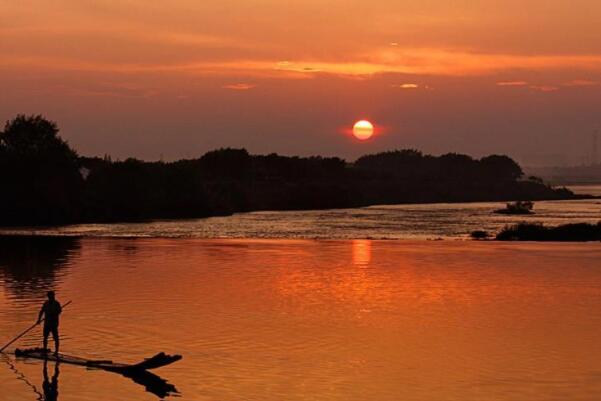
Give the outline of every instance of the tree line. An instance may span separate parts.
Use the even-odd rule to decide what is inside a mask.
[[[222,149],[211,151],[198,158],[166,162],[147,162],[131,158],[116,162],[107,157],[82,157],[60,137],[57,124],[40,116],[19,115],[6,123],[0,135],[0,226],[56,225],[85,222],[106,222],[205,217],[259,210],[284,210],[358,207],[376,204],[559,199],[574,198],[574,194],[565,188],[555,189],[534,178],[524,179],[521,167],[508,156],[496,155],[475,159],[466,155],[451,153],[440,156],[425,155],[416,150],[398,150],[363,156],[351,163],[336,157],[293,157],[277,155],[251,155],[244,149]]]

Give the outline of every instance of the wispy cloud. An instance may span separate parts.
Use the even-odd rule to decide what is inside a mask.
[[[601,85],[601,82],[597,81],[587,80],[583,80],[577,79],[579,80],[574,80],[564,83],[563,86],[570,87],[580,87],[593,86],[597,86]]]
[[[125,23],[113,22],[109,25],[99,25],[95,23],[85,24],[81,22],[62,25],[54,23],[15,28],[7,27],[0,27],[0,36],[16,41],[38,37],[44,39],[58,40],[82,36],[89,40],[93,38],[108,38],[119,37],[121,42],[165,44],[174,45],[180,44],[187,45],[198,45],[202,47],[213,47],[217,46],[237,48],[246,46],[256,49],[258,44],[250,44],[241,39],[223,36],[171,30],[161,30],[157,29],[149,30],[147,26],[135,22],[129,21]]]
[[[554,92],[559,90],[560,89],[558,86],[548,85],[530,85],[529,88],[535,90],[543,92]]]
[[[528,82],[524,81],[504,81],[500,82],[497,82],[496,84],[497,86],[508,87],[520,87],[527,86],[528,84]]]
[[[414,83],[403,83],[401,84],[396,84],[390,85],[394,88],[405,89],[415,89],[419,88],[419,85]]]
[[[570,80],[572,81],[565,82],[561,84],[532,84],[526,81],[503,81],[495,83],[497,86],[506,87],[526,87],[533,90],[544,92],[552,92],[557,91],[561,89],[561,87],[584,87],[597,86],[601,85],[601,82],[589,80]]]
[[[222,88],[227,89],[241,91],[249,90],[255,88],[257,85],[245,83],[235,83],[231,84],[227,84],[222,86]]]
[[[141,62],[137,63],[124,63],[105,61],[99,62],[90,60],[70,58],[29,56],[25,57],[3,57],[0,61],[0,67],[22,67],[67,70],[98,71],[108,71],[126,73],[155,72],[221,75],[233,75],[242,73],[251,76],[274,77],[300,77],[309,78],[317,74],[326,74],[344,77],[367,77],[378,74],[398,74],[456,76],[492,75],[506,71],[525,70],[532,72],[541,71],[582,70],[596,73],[601,72],[601,55],[571,56],[530,56],[472,53],[456,50],[434,49],[405,49],[391,52],[377,50],[371,53],[356,55],[347,61],[319,60],[298,60],[280,61],[260,58],[254,59],[210,60],[164,63]],[[525,86],[529,84],[524,81],[497,82],[498,86]],[[574,81],[573,85],[584,85],[585,81]]]

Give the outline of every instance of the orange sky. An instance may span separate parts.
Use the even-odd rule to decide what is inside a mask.
[[[420,1],[251,1],[101,1],[61,0],[52,2],[0,0],[0,83],[4,92],[0,99],[0,118],[7,119],[18,113],[41,113],[59,122],[65,137],[83,153],[141,157],[146,159],[192,157],[219,146],[244,146],[255,152],[339,155],[351,158],[363,153],[396,147],[415,147],[431,152],[459,151],[474,154],[505,152],[534,165],[547,160],[580,161],[589,151],[591,132],[601,125],[598,108],[601,98],[601,3],[593,0],[467,1],[424,0]],[[340,131],[360,118],[371,118],[382,133],[368,143],[357,144]]]

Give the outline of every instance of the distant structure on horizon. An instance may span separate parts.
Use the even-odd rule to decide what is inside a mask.
[[[554,184],[570,184],[601,183],[601,162],[599,159],[599,130],[595,130],[591,136],[590,146],[583,154],[580,163],[568,165],[562,162],[562,158],[557,155],[547,155],[549,160],[554,162],[542,164],[526,166],[524,170],[527,175],[534,175]]]
[[[598,129],[591,133],[590,142],[587,140],[575,145],[580,145],[581,152],[575,153],[563,152],[549,153],[542,152],[522,154],[515,158],[527,169],[564,169],[594,167],[601,164],[599,145],[600,130]]]

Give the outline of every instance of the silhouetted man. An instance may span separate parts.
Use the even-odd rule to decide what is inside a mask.
[[[50,333],[52,333],[55,346],[55,355],[58,354],[59,346],[59,335],[58,331],[59,321],[59,315],[61,314],[62,310],[60,303],[56,300],[54,291],[50,291],[46,294],[49,300],[45,301],[39,313],[37,324],[40,324],[44,315],[43,340],[43,345],[44,349],[47,349],[48,337]]]
[[[43,369],[44,381],[42,386],[44,394],[44,401],[58,401],[58,384],[59,368],[59,364],[58,360],[55,364],[53,377],[50,381],[47,370],[47,360],[44,361]]]

